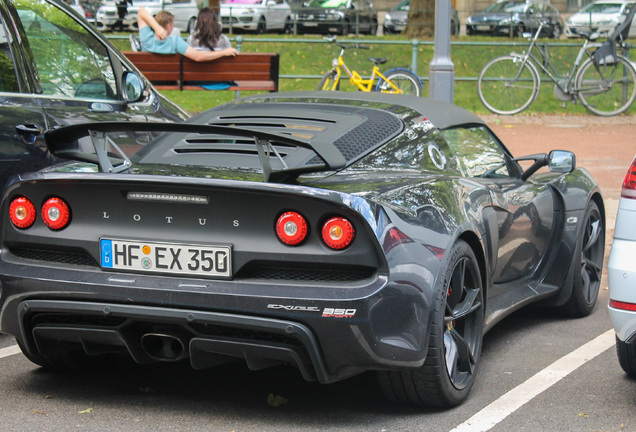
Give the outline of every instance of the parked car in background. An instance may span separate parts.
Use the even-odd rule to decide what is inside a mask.
[[[283,33],[290,33],[292,29],[292,14],[290,5],[284,0],[226,0],[221,2],[220,16],[224,31],[232,30],[249,31],[261,34],[270,31],[277,31]]]
[[[81,3],[84,9],[87,21],[93,23],[95,23],[96,14],[98,7],[99,9],[100,4],[99,2],[83,1]]]
[[[378,26],[377,12],[372,3],[368,0],[309,0],[305,6],[296,11],[297,32],[302,33],[333,33],[344,35],[354,32],[376,35]]]
[[[410,6],[410,0],[402,0],[399,4],[392,9],[385,15],[385,19],[383,25],[383,34],[390,34],[401,33],[406,27]],[[459,35],[460,29],[460,23],[457,11],[452,7],[451,16],[451,35]]]
[[[181,32],[190,33],[194,30],[199,9],[195,0],[155,0],[143,1],[133,0],[133,4],[128,6],[127,13],[123,21],[125,27],[129,30],[137,30],[138,26],[137,21],[137,13],[140,7],[143,7],[153,15],[162,10],[168,11],[175,17],[173,26]],[[109,0],[104,0],[102,5],[98,10],[96,16],[96,25],[99,30],[112,30],[114,25],[118,22],[117,1]]]
[[[603,266],[605,209],[598,185],[585,169],[577,167],[573,152],[560,151],[515,158],[480,118],[455,105],[427,98],[371,92],[315,92],[261,94],[215,107],[183,123],[119,123],[75,125],[47,132],[45,139],[52,152],[72,155],[76,160],[17,178],[1,201],[0,332],[13,335],[27,359],[48,369],[82,367],[95,355],[118,354],[144,365],[156,362],[180,362],[198,370],[238,360],[255,370],[281,365],[293,366],[305,380],[328,384],[365,372],[376,372],[380,387],[389,400],[408,405],[455,406],[465,401],[478,374],[483,333],[523,306],[539,302],[573,318],[589,315],[596,304]],[[129,158],[107,145],[102,138],[123,131],[167,132]],[[105,150],[111,158],[97,158]]]
[[[543,19],[548,21],[541,34],[548,37],[559,38],[563,32],[564,23],[559,12],[550,2],[541,0],[503,0],[491,5],[482,12],[469,16],[466,21],[466,34],[471,35],[485,34],[490,35],[507,35],[520,36],[525,32],[535,33]]]
[[[54,162],[44,143],[42,133],[46,130],[69,124],[93,121],[180,121],[188,117],[185,111],[159,94],[136,70],[128,60],[89,23],[78,15],[62,0],[0,0],[2,4],[0,34],[0,119],[0,190],[13,173],[36,170]],[[140,144],[151,139],[147,134],[135,135],[121,134],[123,144]]]
[[[79,0],[65,0],[68,5],[86,19],[86,13],[84,8],[80,2]]]
[[[570,38],[580,37],[579,32],[597,32],[602,36],[606,36],[614,30],[618,24],[622,23],[627,15],[630,9],[634,6],[634,2],[629,2],[610,0],[601,0],[589,4],[567,19],[565,27],[565,35]],[[636,26],[632,25],[629,31],[629,37],[636,37]]]
[[[617,356],[621,367],[631,378],[636,378],[636,267],[633,262],[636,255],[636,158],[634,158],[623,182],[615,226],[614,236],[608,264],[609,306],[609,313],[616,335]]]

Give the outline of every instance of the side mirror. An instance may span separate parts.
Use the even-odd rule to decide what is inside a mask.
[[[144,93],[145,87],[140,77],[134,72],[126,71],[123,77],[124,87],[123,94],[125,102],[135,102],[141,99]]]
[[[570,173],[575,169],[576,165],[576,159],[574,153],[568,151],[558,150],[554,150],[549,153],[548,160],[548,166],[550,171],[558,173]]]

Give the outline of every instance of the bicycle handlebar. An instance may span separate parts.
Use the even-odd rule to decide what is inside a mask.
[[[326,37],[323,37],[323,40],[328,40],[329,42],[334,43],[343,49],[354,47],[353,48],[368,50],[370,49],[370,46],[364,45],[360,45],[360,44],[356,42],[357,43],[352,42],[345,45],[345,43],[341,42],[338,41],[336,36],[330,36]]]

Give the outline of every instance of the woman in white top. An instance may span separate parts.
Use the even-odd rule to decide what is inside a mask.
[[[231,47],[230,41],[226,36],[222,34],[222,28],[218,20],[217,14],[211,9],[207,7],[200,10],[195,27],[194,32],[189,36],[187,41],[189,45],[198,50],[203,51],[216,51],[225,49]]]

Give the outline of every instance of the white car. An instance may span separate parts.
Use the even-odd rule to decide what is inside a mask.
[[[601,0],[589,4],[566,20],[565,31],[566,37],[580,37],[578,32],[598,32],[601,36],[605,36],[613,31],[618,24],[622,23],[634,2],[630,2],[617,0]],[[632,25],[629,33],[629,37],[636,37],[636,26]]]
[[[292,29],[291,8],[286,0],[226,0],[221,2],[220,16],[224,29],[251,31],[261,34],[267,31],[276,30],[285,33],[290,33]]]
[[[134,0],[132,5],[128,5],[127,14],[124,19],[124,26],[130,30],[137,30],[137,12],[142,6],[153,15],[162,10],[169,12],[174,15],[175,19],[174,24],[175,28],[182,32],[191,33],[194,29],[199,9],[195,0],[168,0],[138,1]],[[112,0],[106,0],[96,13],[96,27],[101,30],[112,29],[119,19],[117,9],[117,2]]]
[[[614,237],[608,264],[609,298],[609,314],[615,330],[618,359],[621,366],[629,376],[636,378],[636,267],[634,260],[636,253],[636,158],[634,158],[623,183],[616,221]]]

